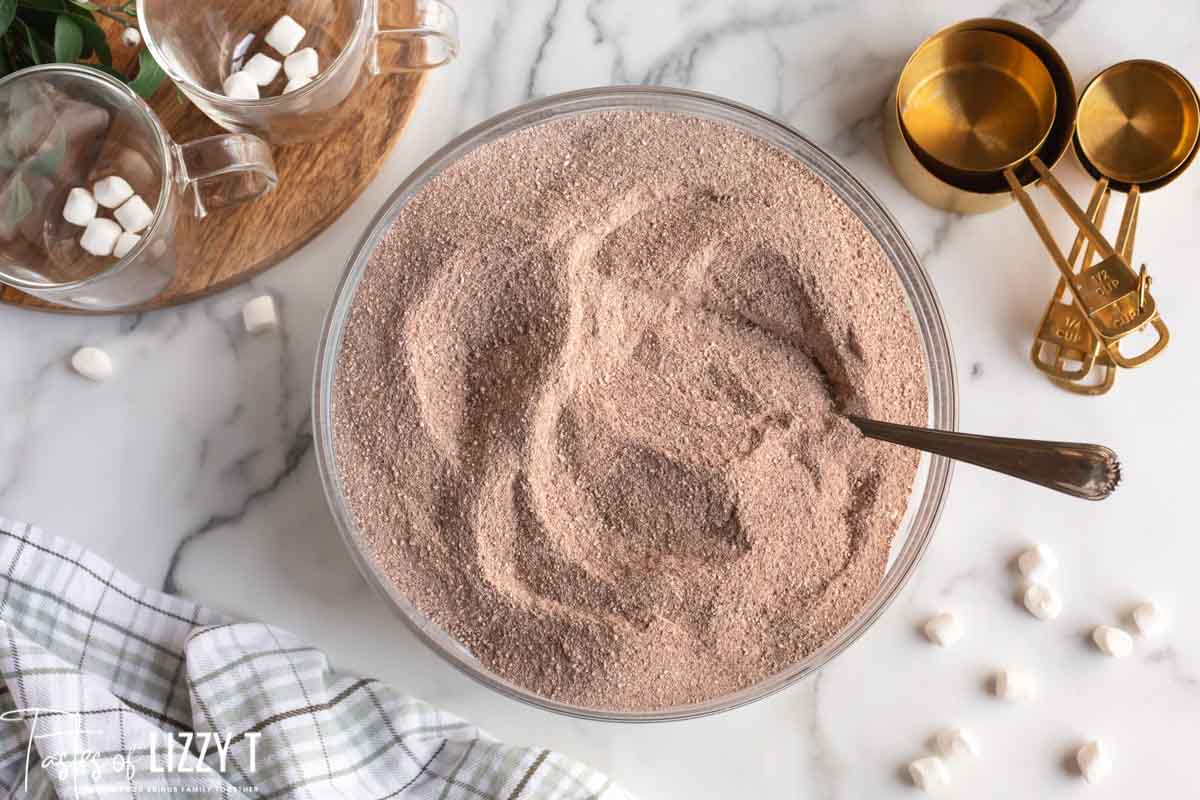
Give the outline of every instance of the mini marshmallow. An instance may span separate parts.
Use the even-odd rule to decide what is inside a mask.
[[[114,247],[112,255],[117,258],[123,258],[131,252],[141,239],[139,235],[126,232],[121,234]]]
[[[1037,692],[1036,680],[1031,673],[1016,669],[1004,669],[996,673],[994,681],[995,695],[1001,699],[1012,702],[1021,703],[1030,703],[1036,698]]]
[[[1034,582],[1043,582],[1058,569],[1058,560],[1052,551],[1046,546],[1042,544],[1038,544],[1021,553],[1018,559],[1018,568],[1022,575]]]
[[[1160,605],[1153,601],[1147,601],[1136,607],[1132,612],[1132,616],[1139,633],[1145,637],[1153,636],[1162,632],[1166,628],[1168,621],[1166,612]]]
[[[262,295],[251,300],[244,305],[242,309],[243,322],[246,331],[252,334],[257,334],[277,327],[278,321],[274,300],[270,295]]]
[[[154,221],[154,212],[139,195],[135,195],[114,212],[115,218],[128,233],[138,233],[146,229]]]
[[[279,53],[285,56],[290,55],[306,36],[306,30],[301,26],[290,16],[284,15],[277,20],[265,37],[265,42]]]
[[[946,648],[958,641],[963,633],[962,625],[952,612],[941,612],[928,620],[924,626],[924,632],[927,638],[933,643]]]
[[[938,732],[935,738],[935,743],[938,751],[943,758],[952,758],[978,755],[979,749],[977,741],[971,733],[963,728],[949,728]]]
[[[283,66],[284,70],[290,81],[299,78],[313,78],[319,74],[319,57],[317,51],[309,46],[286,57]]]
[[[259,52],[253,56],[245,65],[241,71],[253,78],[259,87],[266,87],[275,80],[283,67],[281,62]]]
[[[298,90],[311,83],[313,79],[305,77],[298,77],[288,81],[282,93],[285,94]]]
[[[69,191],[63,210],[63,217],[67,222],[79,226],[86,226],[95,218],[98,208],[97,202],[94,196],[85,188],[74,188]]]
[[[908,773],[914,785],[927,793],[933,793],[950,786],[950,774],[945,764],[940,758],[933,756],[926,756],[912,761],[908,766]]]
[[[1088,783],[1096,783],[1104,779],[1112,771],[1112,762],[1107,753],[1107,749],[1096,739],[1083,745],[1077,752],[1076,761],[1082,776]]]
[[[72,355],[71,362],[72,368],[80,375],[90,380],[98,382],[104,381],[112,377],[114,373],[114,367],[111,359],[105,351],[94,347],[82,347]]]
[[[89,223],[79,241],[80,247],[87,252],[95,256],[110,256],[122,232],[121,227],[110,219],[96,217]]]
[[[134,195],[134,191],[128,182],[119,176],[114,175],[96,182],[93,188],[95,199],[99,205],[109,209],[118,208]]]
[[[1131,636],[1125,631],[1115,627],[1106,625],[1100,625],[1093,629],[1092,638],[1098,649],[1106,655],[1113,657],[1124,657],[1129,655],[1133,648],[1133,641]]]
[[[1058,617],[1062,610],[1063,604],[1061,596],[1054,588],[1044,584],[1036,583],[1031,583],[1027,588],[1024,594],[1024,605],[1031,615],[1040,620],[1052,620]]]
[[[247,100],[256,100],[261,99],[257,81],[254,77],[243,71],[239,71],[230,75],[223,83],[223,91],[229,98]]]

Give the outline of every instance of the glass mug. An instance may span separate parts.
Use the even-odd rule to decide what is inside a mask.
[[[440,0],[405,0],[417,22],[411,28],[382,28],[379,0],[206,0],[200,3],[183,0],[137,0],[137,13],[142,35],[153,55],[177,86],[205,114],[227,130],[253,132],[275,144],[322,140],[346,123],[342,117],[355,93],[371,76],[435,68],[451,61],[458,51],[457,22],[453,10]],[[287,78],[283,70],[268,87],[260,87],[260,100],[235,99],[224,95],[224,81],[259,52],[281,62],[286,57],[265,44],[264,38],[277,20],[286,13],[307,31],[297,50],[312,47],[318,52],[320,71],[310,84],[282,94]]]
[[[88,66],[53,64],[24,69],[0,80],[0,281],[38,298],[77,309],[116,310],[144,303],[162,291],[176,274],[176,240],[190,212],[202,219],[208,210],[252,200],[272,189],[277,179],[268,144],[250,134],[223,134],[183,144],[175,144],[149,106],[124,84]],[[123,177],[155,213],[134,247],[123,257],[90,255],[79,243],[85,229],[63,219],[68,193],[77,186],[92,190],[96,181],[113,175]],[[96,215],[112,219],[115,212],[100,206]]]

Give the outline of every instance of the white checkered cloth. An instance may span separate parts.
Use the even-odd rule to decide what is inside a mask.
[[[182,599],[145,589],[91,552],[29,526],[0,520],[0,798],[146,798],[164,794],[254,798],[487,800],[580,799],[624,800],[628,796],[598,772],[552,751],[497,743],[469,723],[375,681],[335,672],[322,652],[267,624],[236,622]]]

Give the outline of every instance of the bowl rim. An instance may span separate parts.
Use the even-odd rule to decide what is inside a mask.
[[[816,173],[855,213],[878,241],[901,283],[920,336],[926,360],[930,424],[949,430],[957,430],[959,385],[948,325],[931,280],[901,227],[871,191],[833,157],[793,128],[765,113],[725,98],[691,90],[652,86],[608,86],[571,91],[528,102],[490,118],[459,135],[422,162],[390,195],[354,248],[326,314],[316,353],[312,406],[314,449],[322,486],[337,528],[364,580],[388,602],[418,639],[459,671],[508,698],[571,717],[608,722],[659,722],[685,720],[731,710],[769,696],[814,673],[854,643],[874,624],[908,582],[929,545],[946,500],[954,463],[940,456],[923,456],[905,517],[895,534],[905,540],[898,553],[894,552],[878,590],[842,630],[806,659],[747,688],[702,702],[649,711],[630,711],[585,707],[549,699],[489,671],[378,574],[359,542],[338,476],[332,432],[332,391],[341,339],[354,295],[376,246],[404,205],[431,179],[474,148],[512,132],[566,116],[597,111],[651,110],[725,121],[795,157]]]

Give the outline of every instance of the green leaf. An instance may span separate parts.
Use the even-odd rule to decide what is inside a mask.
[[[95,7],[89,3],[83,4],[73,0],[67,4],[67,12],[73,16],[91,20],[95,20],[95,15],[91,9]]]
[[[166,76],[165,72],[156,61],[148,48],[144,48],[138,53],[139,66],[137,76],[129,81],[129,85],[137,94],[146,99],[151,99]]]
[[[9,32],[0,38],[0,48],[4,53],[4,59],[10,72],[21,68],[22,64],[19,52],[15,46],[13,30],[12,32],[11,28]]]
[[[54,49],[56,61],[67,63],[72,63],[78,60],[82,53],[84,44],[83,37],[83,32],[78,22],[69,15],[59,15],[56,21],[54,36]]]
[[[87,8],[76,4],[75,0],[67,4],[67,13],[77,19],[82,32],[87,24],[95,24],[95,15]],[[90,58],[94,55],[94,51],[85,34],[83,48],[79,60],[86,60]]]
[[[94,53],[102,65],[112,66],[112,56],[111,51],[107,43],[107,39],[103,31],[95,21],[76,16],[75,20],[83,31],[84,53]]]
[[[7,32],[16,16],[17,10],[17,0],[0,0],[0,36]]]
[[[18,13],[18,19],[24,22],[37,38],[40,44],[50,45],[53,41],[57,17],[57,13],[30,9],[22,7]]]
[[[43,64],[42,54],[39,50],[39,45],[32,28],[19,18],[13,21],[13,28],[22,33],[27,43],[27,47],[30,57],[34,64]]]

